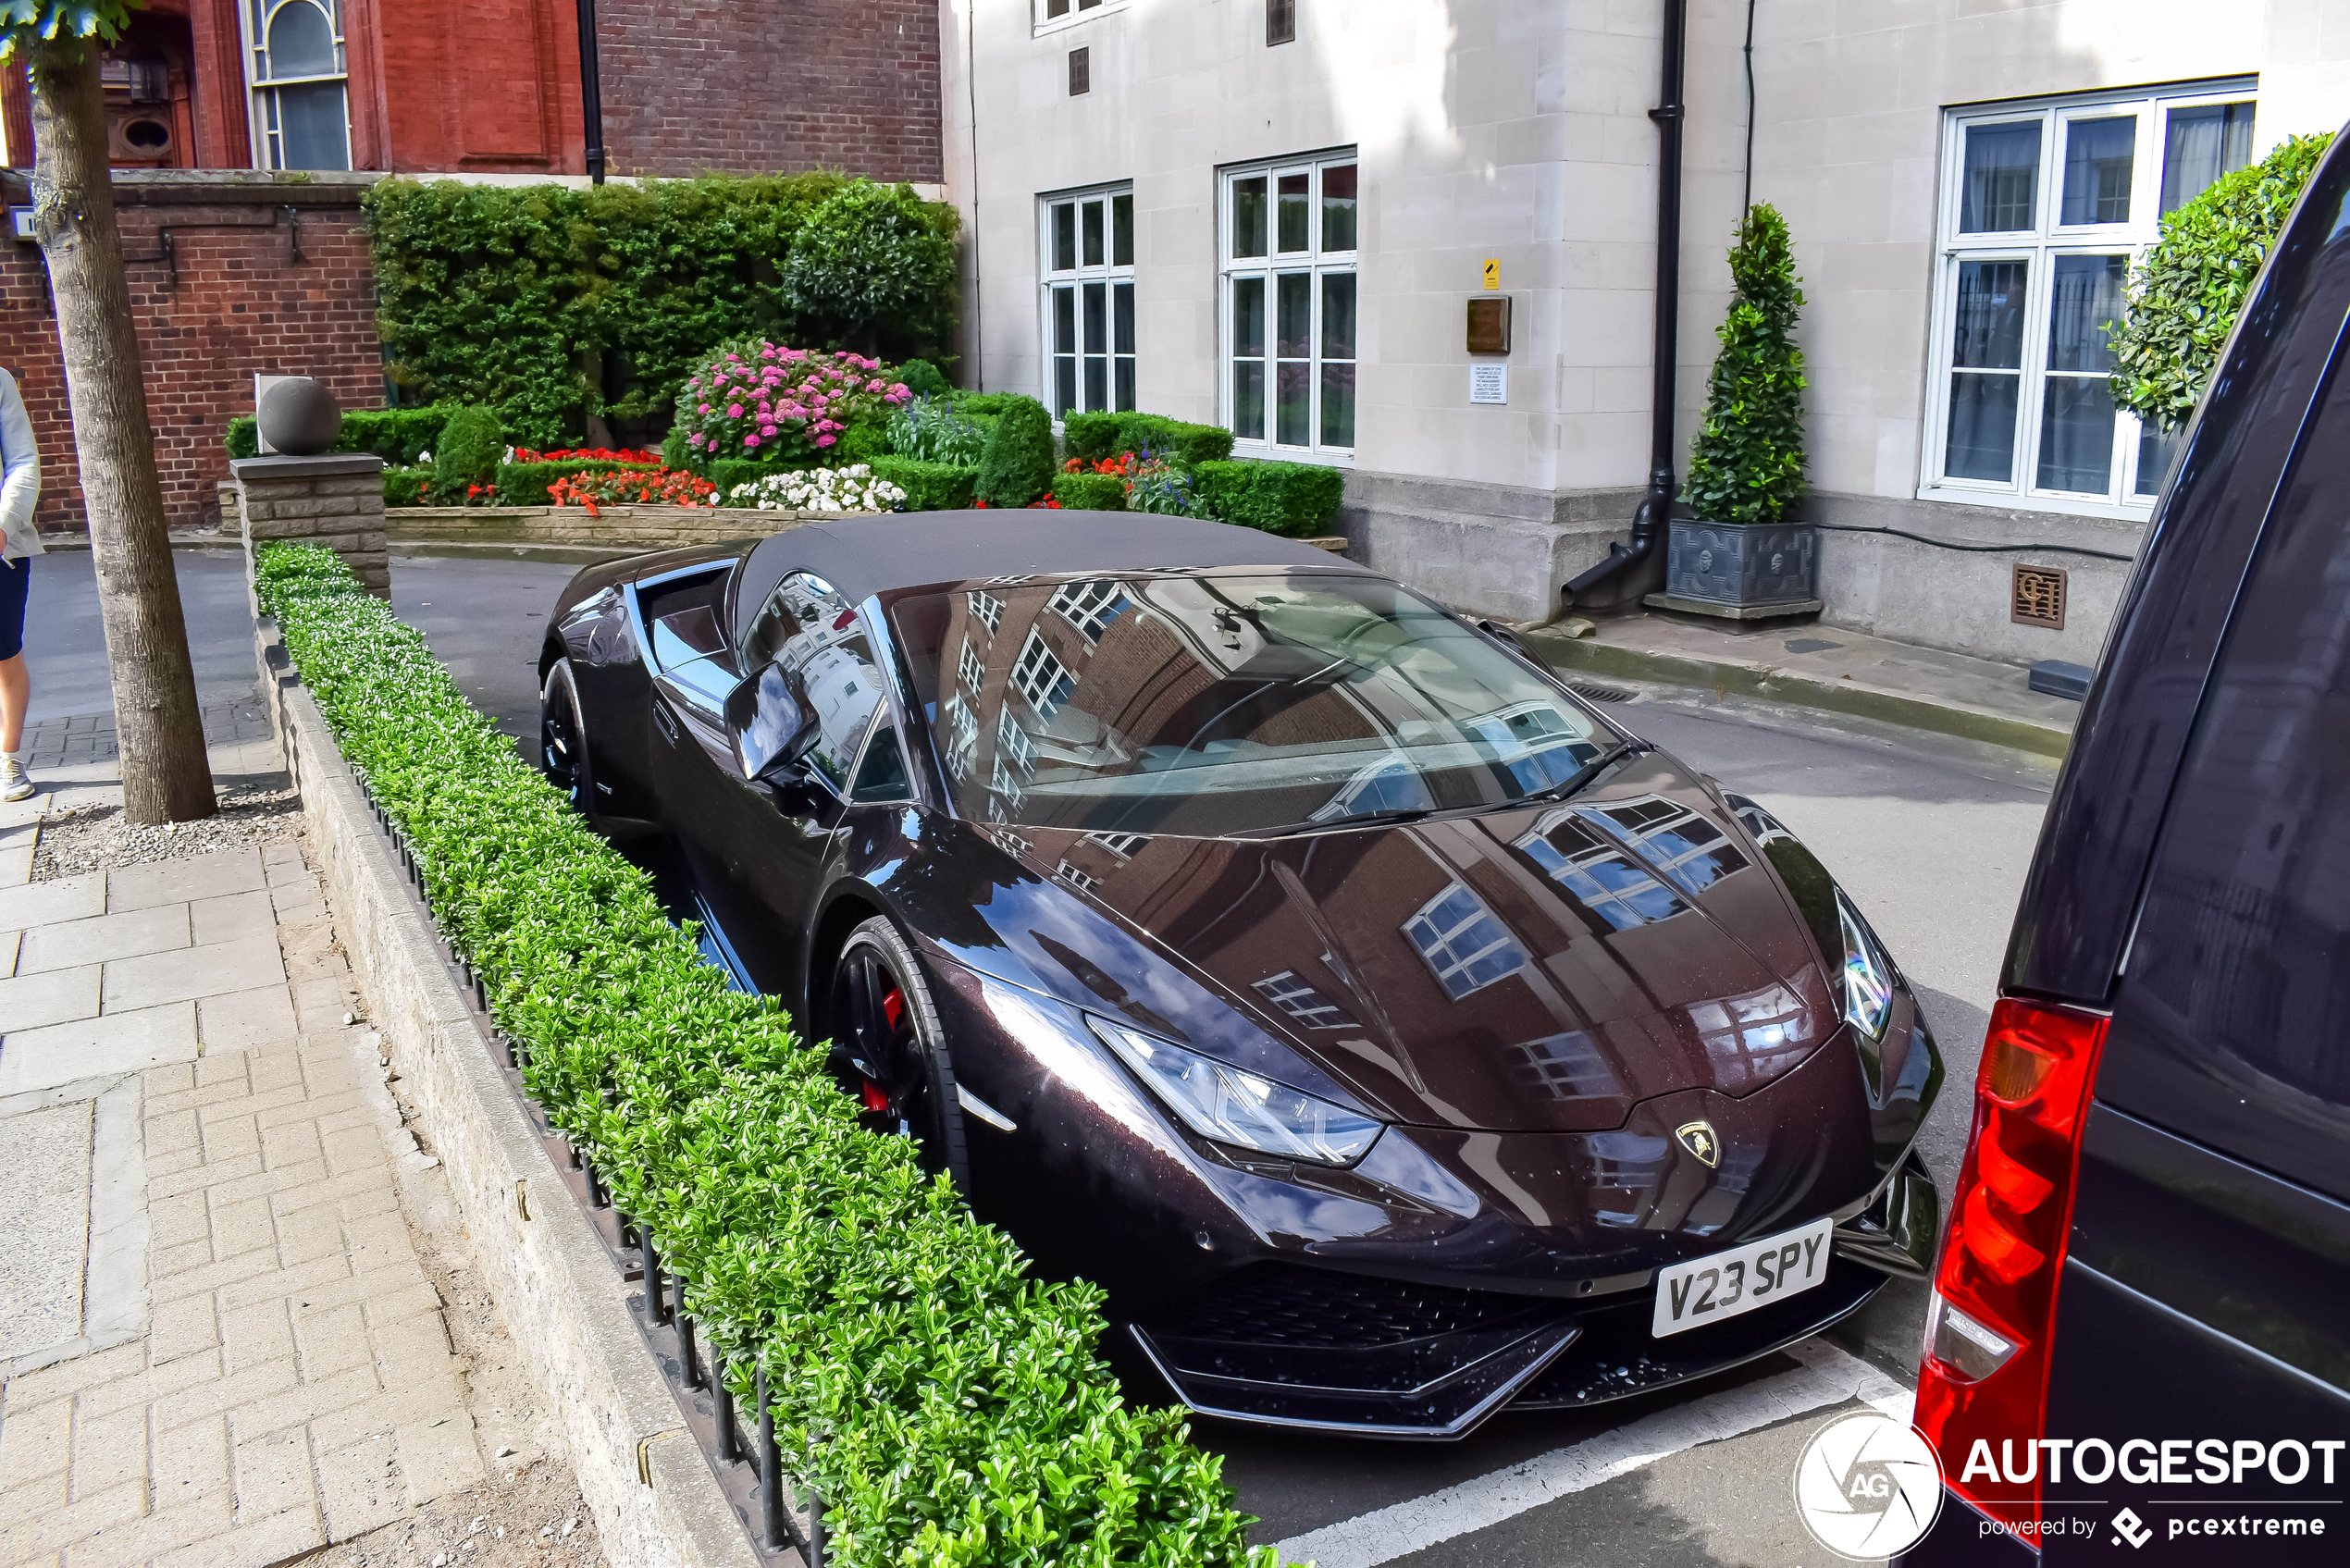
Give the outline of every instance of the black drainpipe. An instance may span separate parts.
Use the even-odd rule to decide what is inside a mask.
[[[1660,105],[1649,113],[1660,130],[1651,472],[1647,492],[1635,512],[1629,547],[1612,543],[1609,558],[1570,581],[1564,590],[1567,605],[1576,606],[1594,588],[1628,576],[1616,594],[1602,596],[1609,606],[1637,601],[1646,573],[1638,571],[1661,554],[1677,487],[1676,440],[1678,284],[1682,183],[1682,151],[1686,107],[1683,103],[1687,0],[1665,0]]]
[[[595,0],[577,0],[577,12],[586,167],[593,184],[600,186],[605,180],[606,162],[601,109]]]

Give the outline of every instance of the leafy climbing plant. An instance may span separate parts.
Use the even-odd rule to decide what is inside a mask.
[[[31,41],[53,42],[60,38],[93,38],[109,44],[118,41],[127,26],[130,10],[144,8],[144,0],[0,0],[0,61],[13,60],[19,46]]]
[[[2293,138],[2258,163],[2224,177],[2160,221],[2160,237],[2131,272],[2123,321],[2110,338],[2117,369],[2112,389],[2116,405],[2168,430],[2181,427],[2193,413],[2271,246],[2332,138],[2331,133]]]
[[[1793,328],[1805,300],[1793,265],[1787,226],[1775,209],[1765,203],[1750,208],[1729,258],[1736,296],[1718,334],[1721,346],[1711,377],[1704,423],[1693,447],[1683,500],[1695,513],[1711,522],[1758,525],[1779,522],[1804,489],[1802,394],[1806,388],[1803,356],[1793,341]]]

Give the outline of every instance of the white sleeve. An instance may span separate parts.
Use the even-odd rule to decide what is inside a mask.
[[[0,532],[5,532],[5,559],[12,561],[44,552],[33,520],[40,491],[40,463],[30,418],[13,377],[0,370]]]

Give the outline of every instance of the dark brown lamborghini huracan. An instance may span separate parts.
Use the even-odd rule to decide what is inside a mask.
[[[1498,1409],[1584,1406],[1710,1374],[1818,1332],[1933,1256],[1936,1195],[1911,1145],[1942,1079],[1939,1056],[1904,979],[1819,860],[1758,805],[1716,788],[1591,709],[1513,644],[1356,565],[1262,533],[1173,517],[1053,512],[872,517],[797,527],[750,546],[659,554],[587,569],[563,594],[542,657],[544,765],[606,833],[674,844],[713,962],[789,1006],[876,1129],[902,1133],[1048,1270],[1105,1285],[1128,1346],[1197,1412],[1255,1423],[1400,1438],[1458,1438]]]

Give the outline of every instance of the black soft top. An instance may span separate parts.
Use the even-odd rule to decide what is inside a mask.
[[[731,595],[736,645],[782,578],[795,570],[813,573],[853,601],[893,590],[932,584],[954,585],[999,576],[1244,567],[1349,569],[1347,562],[1323,549],[1253,529],[1180,516],[1045,509],[892,514],[801,525],[759,542],[746,561]]]

